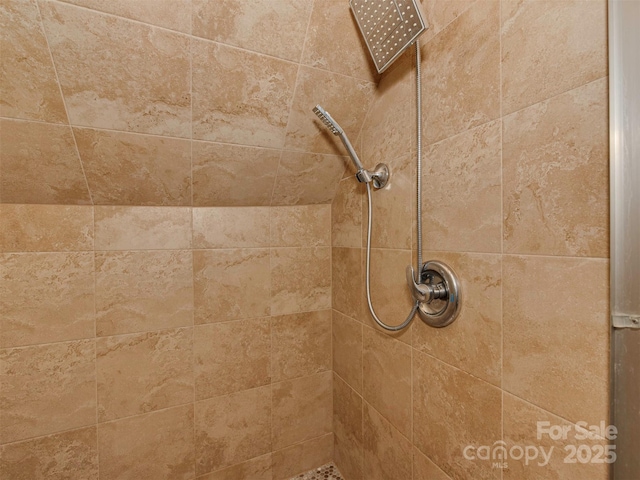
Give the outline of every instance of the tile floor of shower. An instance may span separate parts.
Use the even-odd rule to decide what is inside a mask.
[[[340,473],[334,463],[331,462],[322,466],[309,471],[304,473],[299,474],[291,478],[290,480],[344,480],[344,477]]]

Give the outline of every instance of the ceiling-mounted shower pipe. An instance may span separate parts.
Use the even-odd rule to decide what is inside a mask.
[[[356,176],[357,180],[362,183],[368,183],[373,182],[374,187],[378,189],[385,187],[389,179],[390,173],[388,166],[381,163],[377,165],[373,171],[366,170],[357,155],[345,132],[336,121],[332,118],[330,114],[319,105],[316,105],[312,110],[324,124],[332,133],[340,138],[351,158],[357,171]]]

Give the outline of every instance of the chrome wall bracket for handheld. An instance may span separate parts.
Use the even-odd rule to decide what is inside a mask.
[[[390,176],[390,170],[386,164],[381,163],[376,165],[375,169],[372,171],[367,170],[363,168],[356,173],[356,179],[361,183],[367,183],[372,182],[374,187],[378,189],[384,188],[387,184]]]
[[[413,266],[408,266],[406,270],[406,277],[414,299],[418,302],[418,313],[421,319],[430,326],[438,328],[451,324],[457,317],[460,310],[460,285],[454,272],[444,263],[437,261],[428,261],[423,264],[420,273],[419,282],[415,281]]]

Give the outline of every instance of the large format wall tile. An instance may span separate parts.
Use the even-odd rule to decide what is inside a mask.
[[[98,425],[100,479],[111,480],[132,480],[151,477],[155,480],[188,480],[194,478],[194,417],[192,405],[185,405]]]
[[[411,407],[411,360],[412,356],[411,347],[365,326],[363,340],[363,398],[397,428],[405,437],[410,438],[412,418]]]
[[[0,252],[45,252],[68,251],[92,251],[94,242],[93,208],[89,206],[39,205],[24,205],[0,204]]]
[[[91,338],[95,336],[94,284],[93,257],[92,253],[31,253],[29,254],[0,254],[0,261],[0,337],[0,348]]]
[[[298,474],[305,473],[319,466],[327,464],[333,460],[333,435],[330,433],[274,452],[272,458],[273,480],[288,480]]]
[[[450,477],[447,475],[439,468],[426,456],[416,448],[414,446],[413,455],[413,478],[416,480],[426,479],[431,480],[450,480]]]
[[[101,338],[96,341],[96,357],[98,406],[98,421],[102,422],[162,409],[176,405],[193,402],[193,357],[192,329],[177,329],[156,332]]]
[[[363,371],[363,327],[361,323],[338,312],[339,311],[333,310],[332,338],[333,360],[333,371],[341,377],[352,388],[359,393],[362,393]]]
[[[222,322],[228,320],[261,317],[270,315],[270,300],[271,278],[269,249],[254,249],[208,250],[194,250],[194,284],[195,324]]]
[[[191,146],[188,140],[89,129],[75,128],[74,133],[94,205],[191,205]]]
[[[271,358],[272,345],[270,323],[269,319],[254,319],[195,326],[194,333],[194,347],[195,398],[199,400],[258,387],[270,384],[272,375]]]
[[[436,259],[449,265],[458,276],[461,289],[461,310],[455,322],[445,328],[432,328],[417,317],[413,329],[413,346],[421,351],[459,368],[497,386],[501,385],[502,372],[501,367],[502,333],[502,263],[500,255],[447,253],[441,252],[426,252],[425,260]]]
[[[363,470],[364,474],[363,478],[367,480],[398,480],[412,478],[412,449],[410,441],[405,437],[372,407],[364,402],[363,425],[364,465]]]
[[[362,205],[364,189],[362,185],[354,179],[349,178],[340,181],[337,188],[336,193],[331,205],[331,219],[332,223],[331,232],[332,236],[331,245],[334,247],[351,247],[360,248],[362,245]]]
[[[364,292],[362,280],[363,279],[362,266],[362,248],[343,248],[334,246],[331,257],[332,263],[332,307],[343,314],[356,319],[360,319],[362,307]]]
[[[192,231],[191,225],[192,217],[191,208],[169,207],[161,208],[149,207],[118,207],[104,206],[95,208],[95,250],[146,250],[169,249],[191,249]]]
[[[130,333],[193,325],[193,296],[192,251],[129,251],[127,252],[95,252],[96,276],[96,334],[102,336]]]
[[[578,0],[555,1],[551,0],[502,0],[502,91],[504,113],[510,113],[607,75],[607,2],[603,0],[584,1]]]
[[[261,206],[270,205],[275,180],[281,155],[280,150],[193,141],[193,206]]]
[[[425,141],[430,144],[495,119],[500,116],[500,67],[499,2],[495,0],[484,0],[475,3],[429,43],[423,46],[423,117]]]
[[[331,205],[303,205],[301,206],[277,207],[271,208],[270,227],[270,245],[274,247],[292,247],[331,246]]]
[[[246,248],[257,247],[268,247],[270,234],[270,218],[272,210],[267,207],[216,207],[212,208],[193,208],[193,246],[197,249]]]
[[[336,186],[344,172],[345,158],[335,155],[329,155],[284,151],[279,165],[271,203],[275,205],[300,205],[305,204],[328,203],[334,198]]]
[[[428,29],[420,38],[421,42],[427,42],[445,28],[477,0],[420,0],[423,16],[428,24]]]
[[[158,26],[187,33],[191,32],[191,0],[138,0],[134,1],[124,0],[110,0],[108,3],[101,0],[60,0],[65,2],[123,17]]]
[[[289,149],[320,153],[339,154],[344,156],[344,148],[340,141],[330,132],[312,112],[314,105],[319,104],[327,110],[354,141],[359,133],[373,97],[372,93],[375,86],[373,83],[309,67],[301,66],[298,74],[295,97],[291,110],[285,146]]]
[[[283,146],[286,127],[293,95],[297,68],[295,64],[216,43],[194,39],[192,43],[193,81],[193,137],[197,139],[258,146],[279,148]]]
[[[2,426],[0,433],[0,443],[6,443],[65,430],[95,424],[96,418],[95,343],[91,340],[83,340],[73,342],[0,350],[0,419]]]
[[[271,386],[258,388],[202,401],[195,404],[196,457],[196,474],[200,475],[245,461],[271,451]]]
[[[276,382],[326,371],[331,369],[332,350],[331,345],[331,310],[272,317],[271,321],[272,367],[272,380]]]
[[[61,433],[6,445],[0,448],[0,480],[52,480],[78,478],[85,480],[98,480],[98,455],[96,427],[89,427],[78,430],[73,430]]]
[[[590,259],[506,256],[504,262],[504,389],[572,422],[587,421],[591,426],[608,419],[608,378],[609,320],[608,261],[603,259]]]
[[[501,123],[497,121],[483,125],[442,141],[427,148],[424,155],[425,168],[423,175],[423,222],[425,226],[424,241],[430,250],[480,252],[501,252],[501,242],[502,228],[501,222],[502,200],[501,171]]]
[[[188,37],[161,29],[60,3],[47,1],[41,3],[44,24],[64,95],[71,123],[75,125],[183,137],[191,136],[190,67]]]
[[[273,425],[272,430],[273,448],[276,450],[332,432],[332,372],[324,372],[312,376],[299,378],[278,383],[273,385],[272,396],[272,417]]]
[[[504,242],[505,252],[539,254],[608,257],[608,115],[607,79],[601,79],[527,108],[504,118],[503,162]]]
[[[6,203],[70,204],[90,204],[91,200],[71,129],[67,126],[4,119],[0,119],[0,160],[2,167],[0,174],[0,189],[2,193],[2,201]]]
[[[259,0],[248,3],[242,0],[221,0],[214,2],[206,0],[193,0],[193,35],[210,39],[217,42],[234,46],[296,62],[300,59],[309,17],[313,0]]]
[[[2,68],[0,72],[0,116],[44,121],[54,123],[67,123],[67,116],[46,40],[42,27],[36,0],[6,0],[0,6],[0,25],[2,32],[0,40],[0,51],[2,51]]]
[[[266,454],[241,463],[198,477],[199,480],[236,480],[241,479],[264,480],[272,480],[272,454]]]
[[[512,455],[507,460],[508,465],[503,474],[504,480],[584,480],[609,480],[609,464],[596,460],[597,452],[605,452],[606,440],[599,437],[593,438],[585,438],[586,429],[570,423],[559,417],[536,407],[515,396],[505,393],[503,398],[504,404],[504,437],[505,447],[510,450],[514,447],[536,446],[539,452],[543,449],[548,460],[539,453],[539,458],[533,460],[525,458],[517,459]],[[563,428],[565,438],[554,440],[543,430],[553,428],[555,434],[558,427]],[[583,451],[586,446],[593,456],[587,457],[590,461],[583,463],[580,458],[585,458]],[[571,463],[571,452],[577,452]],[[605,453],[598,458],[603,460],[607,457]]]
[[[334,407],[333,420],[333,429],[335,438],[334,453],[335,461],[341,473],[351,480],[363,480],[363,427],[362,423],[363,399],[338,376],[334,374],[333,381],[333,403]]]
[[[306,39],[302,63],[314,67],[374,82],[377,80],[378,75],[353,17],[349,8],[349,4],[340,0],[315,0]]]
[[[497,480],[501,478],[501,471],[492,467],[491,462],[479,460],[473,461],[466,459],[463,455],[463,450],[468,444],[476,447],[484,445],[491,446],[497,441],[501,440],[501,400],[502,392],[497,388],[464,372],[439,361],[430,356],[414,351],[413,358],[413,432],[414,444],[450,476],[457,479],[476,478]]]
[[[329,247],[316,247],[312,248],[271,248],[271,314],[278,315],[300,312],[320,310],[325,310],[331,308],[331,252]]]

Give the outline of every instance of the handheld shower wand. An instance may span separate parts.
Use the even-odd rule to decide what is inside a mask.
[[[376,188],[383,188],[387,183],[390,175],[388,167],[384,164],[378,164],[373,172],[366,170],[357,155],[345,132],[336,121],[332,118],[330,114],[319,105],[316,105],[312,110],[324,124],[332,133],[340,138],[351,158],[357,171],[356,176],[357,180],[362,183],[368,183],[372,182]]]

